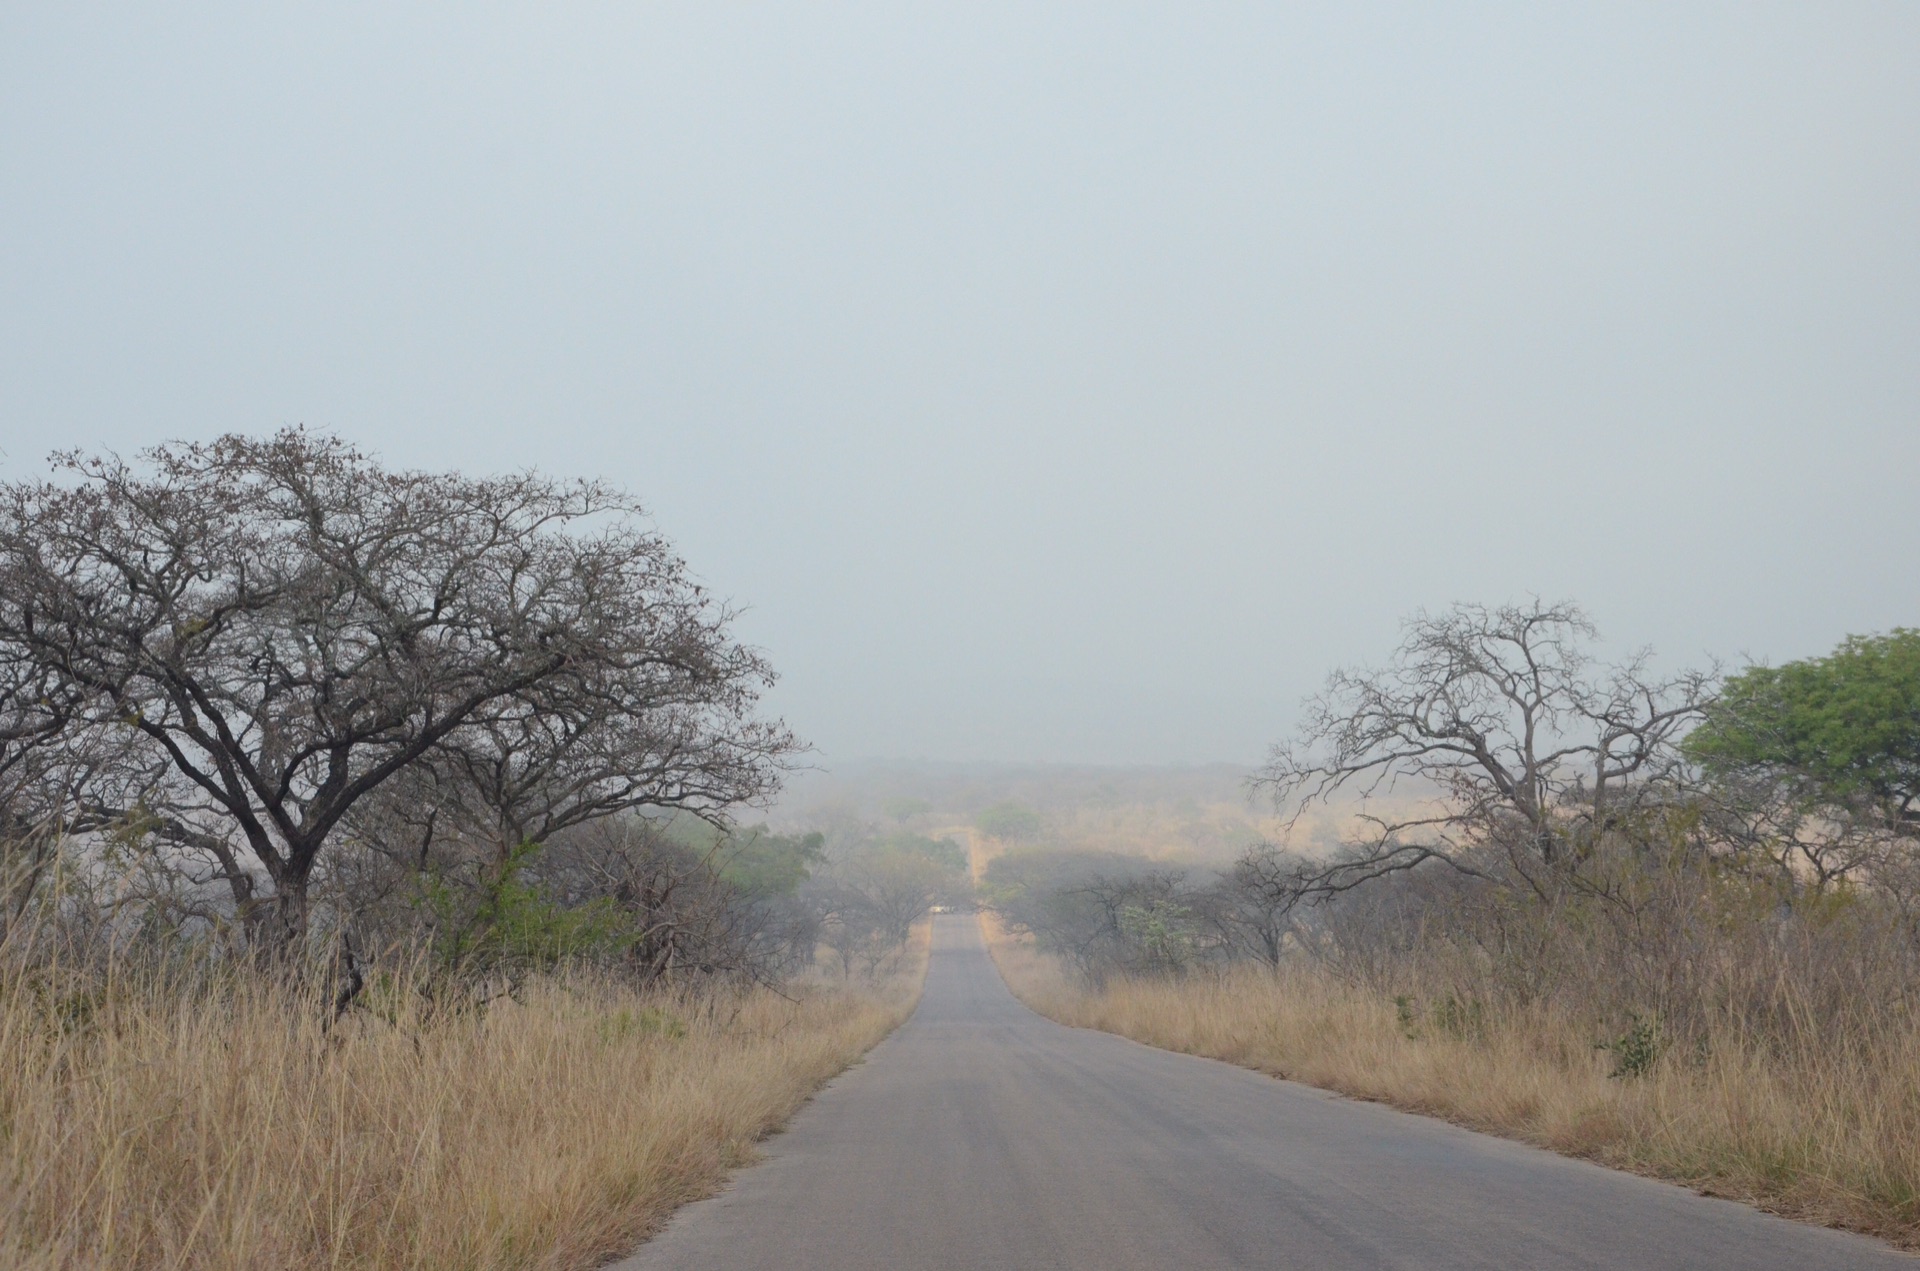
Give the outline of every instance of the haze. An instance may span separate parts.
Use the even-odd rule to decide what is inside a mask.
[[[56,445],[117,447],[304,423],[353,438],[401,465],[602,475],[635,491],[785,675],[772,702],[823,756],[1135,762],[1252,761],[1332,664],[1382,657],[1407,611],[1457,600],[1577,597],[1619,647],[1653,643],[1673,662],[1816,654],[1850,633],[1914,624],[1920,420],[1920,9],[1909,5],[1372,6],[312,6],[9,6],[0,27],[0,475],[32,474]]]

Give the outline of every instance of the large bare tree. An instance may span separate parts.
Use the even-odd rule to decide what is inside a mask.
[[[738,805],[760,802],[774,792],[796,743],[786,728],[752,716],[764,670],[755,652],[727,641],[709,627],[689,626],[632,666],[574,669],[503,700],[430,750],[392,785],[379,811],[388,824],[412,825],[399,839],[422,851],[437,837],[452,838],[501,860],[525,844],[545,842],[563,831],[624,812],[648,809],[712,817]],[[713,611],[712,624],[724,621],[723,611]]]
[[[521,767],[539,766],[542,738],[599,738],[591,789],[630,801],[662,772],[646,748],[622,749],[613,735],[662,703],[701,752],[736,766],[713,789],[764,788],[767,766],[793,744],[782,729],[754,723],[751,709],[771,673],[758,655],[730,640],[727,613],[698,586],[630,499],[599,483],[391,471],[340,440],[293,429],[264,440],[229,435],[211,443],[157,447],[132,463],[113,456],[58,456],[55,479],[0,486],[0,566],[10,586],[0,603],[0,644],[84,702],[91,728],[125,730],[141,743],[136,790],[101,788],[102,802],[134,803],[163,836],[207,856],[252,930],[282,942],[306,929],[308,885],[344,817],[372,793],[427,757],[527,748]]]
[[[1322,692],[1308,701],[1299,737],[1275,748],[1254,784],[1295,815],[1314,804],[1350,798],[1360,830],[1336,859],[1303,866],[1292,884],[1306,894],[1327,894],[1433,861],[1476,874],[1495,861],[1537,886],[1549,871],[1575,869],[1611,831],[1624,828],[1666,794],[1666,780],[1683,769],[1677,743],[1708,701],[1713,677],[1704,671],[1655,678],[1645,652],[1615,666],[1598,665],[1588,650],[1596,629],[1577,605],[1535,602],[1499,607],[1465,604],[1408,620],[1400,648],[1384,668],[1335,671]]]

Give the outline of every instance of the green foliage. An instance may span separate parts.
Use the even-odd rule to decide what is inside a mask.
[[[1686,741],[1687,754],[1711,771],[1807,782],[1812,799],[1842,805],[1865,799],[1903,813],[1920,795],[1920,629],[1897,629],[1882,636],[1851,636],[1830,655],[1773,667],[1755,667],[1729,678],[1707,719]]]
[[[904,940],[910,927],[930,905],[960,901],[966,890],[964,856],[882,845],[851,860],[849,872],[878,912],[889,917],[898,937]],[[921,840],[934,848],[938,846],[934,841]]]
[[[1614,1068],[1610,1075],[1613,1079],[1632,1079],[1647,1075],[1666,1047],[1655,1018],[1629,1014],[1630,1027],[1613,1041],[1601,1042],[1597,1048],[1612,1051],[1614,1058]]]
[[[1006,801],[991,806],[981,811],[975,818],[975,827],[990,837],[1007,841],[1023,841],[1037,836],[1043,826],[1038,814],[1016,802]]]
[[[1118,925],[1122,939],[1132,946],[1134,969],[1151,972],[1179,972],[1193,960],[1197,942],[1190,928],[1192,914],[1186,907],[1176,903],[1125,904],[1118,910]]]
[[[817,832],[800,835],[775,835],[764,825],[728,829],[689,814],[679,814],[655,826],[665,839],[712,863],[720,877],[749,900],[791,895],[825,858],[824,836]]]
[[[523,875],[540,851],[539,844],[527,843],[514,850],[495,868],[485,872],[477,891],[457,887],[443,876],[427,875],[421,879],[421,904],[431,918],[436,934],[435,955],[449,968],[469,969],[499,965],[549,967],[580,957],[619,948],[633,937],[628,917],[607,897],[574,907],[562,906],[539,892]]]
[[[824,858],[824,836],[817,832],[800,835],[776,835],[768,833],[764,827],[754,827],[736,833],[727,839],[717,856],[720,876],[750,898],[792,895]]]

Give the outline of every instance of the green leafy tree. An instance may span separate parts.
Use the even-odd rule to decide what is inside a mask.
[[[763,825],[735,832],[725,840],[718,855],[720,876],[748,897],[759,898],[792,895],[824,859],[824,836],[817,832],[794,835],[771,834]]]
[[[526,843],[511,851],[505,860],[484,870],[477,887],[457,888],[445,876],[422,876],[420,901],[434,936],[433,952],[444,969],[464,977],[550,967],[578,958],[615,949],[634,939],[630,921],[609,898],[599,898],[571,908],[556,902],[527,877],[527,870],[542,852],[539,844]]]
[[[1920,835],[1920,667],[1920,629],[1896,629],[1884,635],[1850,637],[1831,654],[1774,667],[1758,666],[1729,678],[1703,724],[1686,741],[1686,752],[1714,777],[1762,781],[1795,790],[1801,802],[1852,815],[1863,815],[1904,836]]]

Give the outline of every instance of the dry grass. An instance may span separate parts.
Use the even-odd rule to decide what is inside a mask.
[[[631,1248],[676,1205],[710,1191],[819,1086],[887,1034],[911,1009],[925,964],[924,934],[915,956],[890,983],[849,989],[807,984],[790,1001],[768,991],[700,997],[649,995],[590,979],[549,980],[485,1011],[424,1018],[404,992],[391,1019],[362,1013],[328,1037],[313,998],[238,978],[185,992],[148,974],[79,990],[21,970],[0,981],[0,1264],[10,1268],[585,1268]]]
[[[1244,800],[1180,801],[1056,805],[1047,810],[1038,842],[1052,849],[1068,851],[1111,851],[1169,863],[1226,862],[1256,842],[1294,839],[1308,844],[1333,838],[1352,821],[1346,812],[1314,809],[1292,822],[1251,808]],[[929,832],[969,843],[977,881],[989,860],[1023,845],[989,837],[963,821],[938,825]]]
[[[1078,992],[1050,959],[998,929],[988,918],[989,945],[1014,992],[1035,1009],[1068,1024],[1108,1031],[1168,1049],[1213,1057],[1279,1076],[1420,1112],[1615,1166],[1674,1180],[1806,1220],[1872,1233],[1920,1249],[1920,1030],[1909,1017],[1881,1032],[1831,1036],[1811,1028],[1784,1043],[1724,1026],[1690,1054],[1665,1054],[1640,1078],[1614,1079],[1614,1060],[1591,1031],[1546,1009],[1494,1011],[1454,1023],[1351,986],[1311,967],[1292,967],[1278,975],[1253,967],[1171,981],[1122,981],[1098,993]]]

